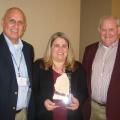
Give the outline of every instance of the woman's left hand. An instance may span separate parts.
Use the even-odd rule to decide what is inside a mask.
[[[68,109],[73,110],[77,110],[80,104],[79,103],[78,99],[76,98],[72,95],[71,98],[72,104],[71,102],[70,106],[67,107]]]

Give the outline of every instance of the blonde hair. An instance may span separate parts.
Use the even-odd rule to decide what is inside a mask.
[[[47,69],[52,66],[53,63],[51,55],[51,48],[54,41],[58,38],[62,38],[67,42],[68,46],[68,53],[65,64],[66,69],[71,70],[72,70],[75,62],[75,59],[73,50],[71,46],[71,44],[68,38],[65,34],[66,33],[59,32],[57,32],[53,34],[50,38],[45,52],[43,60],[44,60],[45,69]]]

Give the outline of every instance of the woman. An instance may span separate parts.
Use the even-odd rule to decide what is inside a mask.
[[[53,34],[50,39],[47,46],[45,54],[43,58],[38,60],[34,63],[34,70],[33,89],[35,101],[36,111],[36,120],[83,120],[82,115],[81,109],[84,102],[87,96],[87,91],[85,75],[83,68],[79,62],[75,61],[74,55],[69,41],[67,37],[64,33],[60,32],[56,32],[58,33]],[[71,101],[68,106],[64,104],[66,103],[61,104],[62,99],[57,101],[52,99],[56,92],[55,84],[58,82],[58,78],[67,81],[67,74],[65,73],[69,73],[70,77],[69,82],[70,82],[69,86],[70,96],[71,97],[69,97]],[[60,86],[59,84],[57,85],[61,87],[65,88],[68,84]],[[61,97],[65,95],[56,93]]]

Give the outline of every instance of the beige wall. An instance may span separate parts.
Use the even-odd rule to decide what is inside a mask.
[[[120,18],[120,0],[112,0],[112,15],[116,16]]]
[[[35,50],[35,58],[42,57],[44,52],[49,38],[54,32],[61,31],[66,33],[70,37],[75,53],[77,59],[79,59],[79,49],[80,31],[80,0],[0,0],[1,5],[0,8],[0,18],[2,18],[3,14],[7,8],[14,6],[20,7],[26,13],[27,17],[28,27],[27,25],[27,30],[23,38],[34,46]],[[0,27],[0,32],[2,32],[2,27]]]

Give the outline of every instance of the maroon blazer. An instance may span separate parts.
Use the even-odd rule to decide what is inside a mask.
[[[119,40],[117,53],[114,66],[113,71],[111,77],[110,84],[108,90],[107,99],[106,108],[106,112],[107,120],[120,120],[120,42]],[[92,44],[86,47],[83,59],[83,65],[87,73],[87,80],[89,92],[90,97],[91,95],[91,79],[92,65],[96,52],[98,48],[99,43],[98,42],[93,44]],[[84,109],[85,115],[85,120],[89,120],[91,110],[90,112],[90,102],[91,98],[89,98],[89,99],[86,103],[86,105]]]

